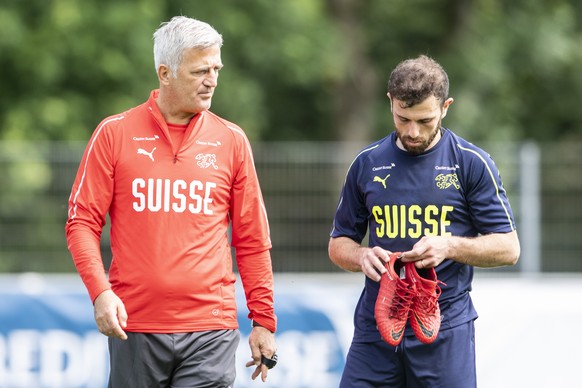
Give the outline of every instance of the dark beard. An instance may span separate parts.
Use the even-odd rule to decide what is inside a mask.
[[[441,122],[439,119],[439,124],[435,127],[437,128],[426,141],[419,145],[415,146],[409,146],[404,140],[408,138],[402,138],[397,135],[400,139],[403,146],[406,151],[413,155],[417,155],[421,154],[426,151],[426,150],[435,138],[439,132],[441,127]]]

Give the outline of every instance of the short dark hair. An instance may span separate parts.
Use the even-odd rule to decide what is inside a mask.
[[[405,60],[398,64],[389,77],[388,86],[388,91],[391,97],[404,102],[407,108],[413,106],[423,101],[432,95],[435,96],[442,105],[448,97],[449,89],[449,81],[448,76],[440,64],[431,58],[425,55],[420,55],[419,57]]]

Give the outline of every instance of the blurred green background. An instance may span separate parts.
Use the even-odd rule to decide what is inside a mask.
[[[67,197],[86,141],[101,119],[142,103],[157,85],[152,52],[152,34],[160,23],[180,14],[204,20],[224,35],[223,68],[211,110],[244,128],[257,152],[257,165],[272,223],[275,269],[279,271],[336,271],[327,261],[327,235],[341,185],[341,177],[358,146],[382,137],[392,130],[386,96],[386,83],[390,70],[403,59],[425,53],[435,58],[447,69],[455,102],[443,124],[489,151],[500,166],[519,221],[519,204],[525,192],[519,152],[526,140],[541,150],[540,191],[543,271],[582,271],[582,209],[582,115],[579,107],[582,95],[582,2],[574,0],[297,0],[164,0],[2,0],[0,14],[0,272],[74,272],[63,237]]]
[[[582,139],[582,116],[578,111],[582,90],[582,28],[582,2],[571,0],[390,0],[223,0],[219,1],[85,0],[3,0],[0,12],[0,140],[85,140],[102,118],[141,103],[157,85],[152,52],[152,34],[161,22],[180,14],[208,21],[224,35],[223,59],[225,66],[212,110],[240,123],[253,140],[366,140],[386,134],[387,116],[385,92],[388,73],[400,60],[423,53],[436,57],[451,75],[451,95],[457,99],[447,124],[476,141],[487,139],[519,140],[529,138],[539,140]]]

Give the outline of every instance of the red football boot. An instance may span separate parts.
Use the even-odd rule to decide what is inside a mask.
[[[400,252],[390,254],[390,259],[385,265],[387,272],[383,274],[381,278],[379,291],[375,306],[375,317],[378,329],[384,341],[393,346],[397,346],[402,340],[408,317],[412,299],[415,293],[414,288],[414,284],[408,277],[400,278],[399,273],[404,264],[398,259]]]
[[[414,333],[419,340],[426,344],[432,343],[437,337],[440,328],[441,320],[440,310],[438,298],[441,293],[440,284],[445,284],[437,279],[435,268],[417,269],[412,262],[408,262],[405,267],[406,275],[414,285],[416,292],[413,298],[409,314],[410,323]]]

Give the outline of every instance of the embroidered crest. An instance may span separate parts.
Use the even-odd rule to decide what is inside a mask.
[[[440,174],[435,177],[436,185],[439,189],[446,189],[450,187],[450,186],[454,186],[457,190],[460,189],[460,186],[458,178],[456,174]]]
[[[211,165],[214,169],[218,169],[218,167],[216,164],[216,155],[214,154],[205,154],[201,153],[197,155],[196,154],[197,165],[202,168],[209,168]]]

